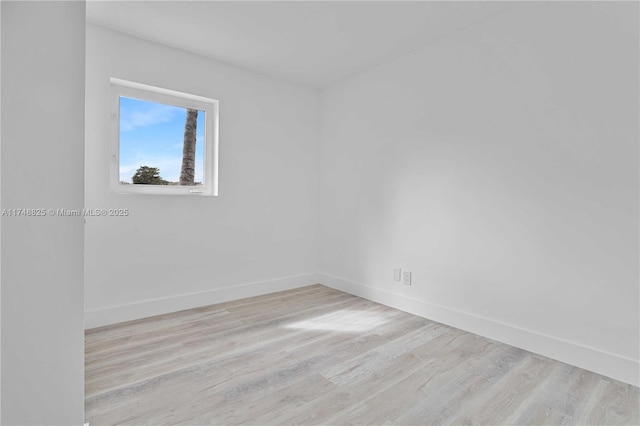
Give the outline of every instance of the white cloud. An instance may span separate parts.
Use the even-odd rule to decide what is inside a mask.
[[[152,126],[156,124],[170,122],[177,116],[184,113],[184,109],[182,108],[169,105],[146,103],[144,109],[139,108],[121,112],[120,123],[120,130],[124,132],[130,131],[138,128]]]

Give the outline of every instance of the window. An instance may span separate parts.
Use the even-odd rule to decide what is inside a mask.
[[[218,101],[202,97],[113,78],[111,82],[113,101],[112,121],[114,134],[111,156],[111,191],[117,193],[184,195],[217,195],[218,113]]]

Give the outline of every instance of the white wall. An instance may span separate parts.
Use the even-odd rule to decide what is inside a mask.
[[[2,261],[1,248],[1,243],[0,246],[0,421],[1,423],[2,415],[1,409],[2,403],[2,395],[1,391],[2,387],[1,385],[2,381],[1,368],[2,363],[1,360],[2,356],[1,335],[2,326],[1,325],[1,320],[2,316],[1,311],[1,292],[2,294],[1,287],[2,289],[1,281],[2,277],[1,266]],[[0,212],[2,208],[1,183],[1,178],[2,174],[1,169],[1,157],[2,135],[0,130]],[[0,4],[0,47],[2,44],[2,8]],[[1,83],[2,57],[0,52],[0,81]],[[0,108],[0,129],[2,129],[1,119],[2,117],[1,106]],[[1,90],[2,86],[0,82],[0,100],[2,99]],[[1,220],[0,223],[0,241],[2,240],[1,235]]]
[[[87,29],[86,130],[86,179],[85,204],[87,208],[128,208],[131,213],[128,218],[87,218],[85,262],[86,326],[89,327],[314,283],[317,265],[319,92],[270,79],[248,71],[89,25]],[[108,182],[109,158],[110,76],[213,98],[220,100],[220,168],[218,197],[185,197],[126,195],[110,195]]]
[[[639,186],[638,173],[638,3],[572,3],[526,3],[432,45],[360,75],[323,93],[322,102],[321,207],[321,267],[325,283],[633,383],[638,385],[639,332],[638,249]],[[414,273],[412,287],[392,282],[392,268],[397,266]]]
[[[3,2],[2,7],[2,83],[2,127],[1,202],[4,209],[83,208],[83,195],[85,2]],[[25,424],[82,424],[84,405],[83,265],[83,223],[80,217],[4,217],[1,222],[2,344],[2,424],[12,425]]]

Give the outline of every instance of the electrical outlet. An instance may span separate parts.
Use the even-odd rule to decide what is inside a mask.
[[[396,282],[401,282],[402,278],[401,277],[401,268],[394,268],[393,271],[393,280]]]
[[[403,275],[403,279],[402,281],[404,285],[412,286],[412,277],[411,272],[407,271],[404,271],[402,277]]]

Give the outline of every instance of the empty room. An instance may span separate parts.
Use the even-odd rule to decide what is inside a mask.
[[[4,1],[0,2],[0,211],[0,422],[4,425],[205,425],[381,425],[639,425],[640,421],[640,12],[639,2],[447,1]]]

